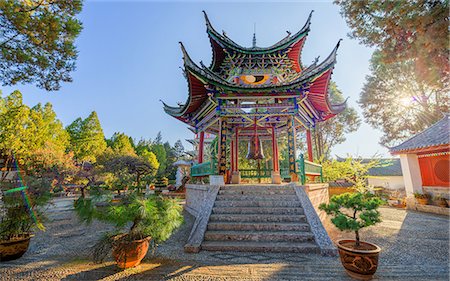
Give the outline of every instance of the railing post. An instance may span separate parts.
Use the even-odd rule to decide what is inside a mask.
[[[302,185],[304,185],[306,182],[306,173],[305,162],[303,154],[300,154],[299,160],[300,172],[300,176]]]

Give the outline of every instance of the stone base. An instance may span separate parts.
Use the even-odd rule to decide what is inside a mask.
[[[210,175],[209,177],[210,185],[218,185],[222,186],[225,185],[224,176],[222,175]]]
[[[281,179],[280,172],[278,171],[272,171],[271,174],[272,184],[281,184]]]
[[[241,180],[240,174],[239,171],[234,171],[233,173],[232,171],[231,182],[233,184],[240,184]]]
[[[414,198],[408,198],[406,199],[407,209],[421,212],[430,213],[441,215],[450,216],[450,208],[443,207],[431,205],[422,205],[418,204]]]

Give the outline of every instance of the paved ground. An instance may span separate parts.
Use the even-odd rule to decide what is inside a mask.
[[[351,280],[345,273],[338,258],[313,255],[287,254],[227,253],[202,252],[198,254],[185,254],[182,249],[194,219],[186,213],[186,223],[165,243],[154,253],[149,253],[143,263],[136,268],[124,271],[117,270],[110,260],[103,264],[92,264],[89,259],[89,248],[102,233],[111,229],[108,225],[97,223],[87,226],[80,224],[72,210],[73,199],[56,199],[56,204],[48,209],[49,220],[46,224],[48,231],[38,233],[33,239],[29,250],[21,259],[0,264],[0,280],[253,280]],[[362,239],[377,243],[382,249],[380,264],[375,280],[449,280],[449,218],[445,217],[389,208],[381,208],[383,222],[364,231],[361,235]],[[342,234],[331,227],[327,226],[333,239],[340,238]],[[344,237],[351,237],[350,233]]]

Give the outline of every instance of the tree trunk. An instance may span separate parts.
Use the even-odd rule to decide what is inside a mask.
[[[355,231],[356,243],[356,247],[360,247],[360,242],[359,231]]]

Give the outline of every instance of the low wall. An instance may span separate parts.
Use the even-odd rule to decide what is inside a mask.
[[[199,211],[208,193],[208,190],[213,187],[210,185],[205,185],[189,184],[187,185],[186,186],[186,199],[185,208],[189,213],[195,217],[197,217]]]
[[[329,189],[328,183],[320,183],[318,184],[305,184],[305,188],[304,189],[309,198],[321,221],[324,222],[327,216],[325,212],[320,210],[319,209],[319,205],[323,203],[329,204],[329,192],[328,187]]]

